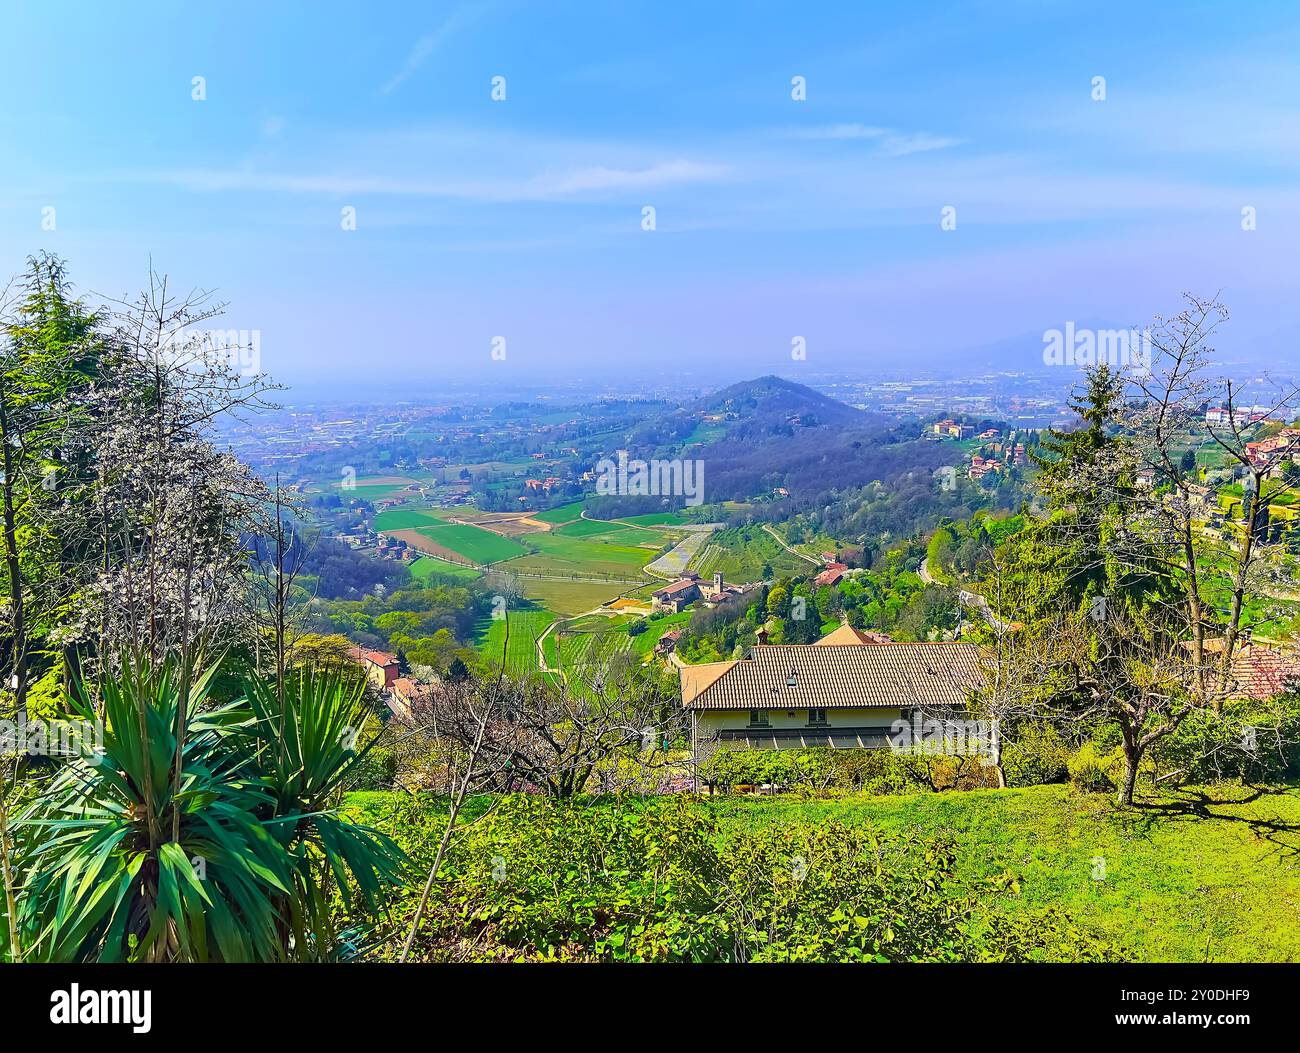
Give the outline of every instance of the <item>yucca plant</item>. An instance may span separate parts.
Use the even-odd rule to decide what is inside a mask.
[[[105,719],[103,752],[71,759],[15,825],[21,881],[18,921],[25,959],[53,961],[268,961],[336,956],[339,937],[330,908],[336,897],[346,910],[354,904],[353,885],[372,908],[383,886],[399,881],[403,856],[390,839],[343,819],[336,810],[343,780],[358,756],[349,735],[333,741],[325,734],[359,713],[359,703],[337,681],[303,678],[280,694],[263,684],[250,684],[246,699],[222,706],[207,705],[206,694],[213,669],[185,678],[175,665],[141,663],[99,683],[97,708],[83,685],[69,703],[82,720]]]
[[[256,766],[275,802],[266,826],[288,854],[293,885],[282,914],[298,958],[329,959],[348,956],[364,930],[352,927],[345,935],[338,929],[336,901],[348,915],[360,904],[368,911],[376,910],[384,888],[400,881],[404,857],[390,838],[347,819],[337,811],[351,775],[377,740],[358,750],[369,717],[363,704],[364,683],[349,684],[336,674],[315,675],[302,670],[288,677],[283,690],[264,680],[247,683],[246,700],[256,719],[245,730],[253,737]]]

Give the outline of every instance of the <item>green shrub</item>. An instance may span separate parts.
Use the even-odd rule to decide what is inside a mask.
[[[350,789],[357,790],[388,790],[393,788],[397,771],[397,757],[391,749],[378,746],[367,752],[354,769]]]
[[[1045,723],[1029,723],[1017,727],[1003,741],[1003,766],[1009,786],[1018,787],[1063,782],[1069,777],[1068,763],[1069,749],[1055,728]]]
[[[631,801],[600,799],[565,801],[520,794],[502,799],[454,838],[420,938],[420,957],[430,961],[465,956],[502,960],[768,962],[1095,960],[1114,956],[1111,948],[1052,912],[1014,921],[984,907],[977,890],[958,883],[956,850],[951,840],[881,834],[870,827],[820,821],[723,830],[689,798]],[[429,852],[411,846],[412,855],[425,858]]]
[[[700,777],[715,788],[730,789],[740,786],[770,786],[784,792],[842,793],[864,792],[880,796],[922,791],[964,790],[997,786],[994,768],[981,764],[978,757],[899,752],[889,749],[833,749],[824,747],[786,750],[718,750],[700,766]]]
[[[1174,733],[1159,741],[1152,748],[1153,759],[1158,769],[1181,782],[1203,783],[1233,779],[1249,782],[1276,782],[1300,773],[1300,696],[1290,695],[1267,702],[1249,701],[1228,702],[1218,714],[1210,710],[1199,710],[1189,715]]]
[[[1106,792],[1116,788],[1123,771],[1123,754],[1117,749],[1110,752],[1102,752],[1091,742],[1085,742],[1079,750],[1069,757],[1067,764],[1070,780],[1075,788],[1085,792]]]

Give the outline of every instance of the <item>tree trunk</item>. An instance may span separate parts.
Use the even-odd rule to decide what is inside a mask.
[[[1121,807],[1132,807],[1134,794],[1139,765],[1141,757],[1141,750],[1132,750],[1126,742],[1125,749],[1125,767],[1117,797],[1118,803]]]
[[[26,650],[27,646],[22,571],[16,537],[17,524],[14,496],[17,483],[11,448],[10,424],[5,394],[0,390],[0,457],[3,468],[3,521],[4,555],[10,593],[12,645],[12,686],[15,696],[15,714],[25,712],[28,670]]]

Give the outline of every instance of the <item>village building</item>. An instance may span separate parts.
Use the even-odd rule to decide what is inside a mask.
[[[843,579],[848,569],[846,565],[841,563],[832,563],[814,577],[814,583],[817,587],[830,586],[835,586]]]
[[[971,437],[974,433],[974,428],[968,425],[964,425],[950,419],[933,423],[932,433],[935,437],[963,439]]]
[[[354,646],[348,649],[350,657],[363,667],[369,682],[379,691],[388,691],[400,675],[399,664],[396,656],[389,653]]]
[[[654,655],[663,656],[672,653],[675,649],[683,634],[683,630],[679,629],[674,629],[664,633],[655,644],[654,651]]]
[[[820,746],[839,748],[878,748],[890,746],[896,723],[910,721],[916,713],[962,713],[980,682],[977,646],[962,642],[879,642],[846,625],[812,645],[755,645],[741,659],[680,668],[682,705],[690,715],[694,756],[697,762],[718,748],[780,749]]]
[[[387,696],[387,703],[394,716],[407,722],[414,721],[414,713],[418,706],[428,700],[434,690],[433,686],[411,677],[399,677],[395,679]]]
[[[742,595],[751,589],[753,585],[739,585],[725,582],[721,573],[716,573],[711,580],[704,580],[692,572],[687,572],[678,580],[654,592],[651,597],[654,610],[678,613],[700,600],[712,604],[733,595]]]
[[[680,612],[701,598],[701,594],[697,582],[688,578],[684,578],[651,593],[653,610],[675,613]]]

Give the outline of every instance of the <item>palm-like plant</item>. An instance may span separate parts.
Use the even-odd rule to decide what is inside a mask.
[[[69,704],[83,720],[104,719],[103,752],[71,759],[17,823],[18,857],[22,881],[17,921],[26,960],[60,961],[261,961],[327,957],[336,953],[338,932],[331,910],[335,893],[346,910],[358,895],[372,909],[383,887],[399,881],[403,858],[391,839],[347,821],[337,810],[344,780],[359,756],[349,729],[360,729],[360,699],[335,679],[304,677],[277,690],[250,683],[246,699],[219,707],[205,703],[212,669],[190,679],[175,666],[140,663],[100,683],[97,710],[83,686]]]
[[[385,886],[399,881],[403,855],[388,837],[344,818],[337,808],[353,771],[370,747],[357,750],[367,717],[362,702],[364,683],[349,685],[335,674],[313,675],[304,671],[290,677],[284,691],[265,681],[249,682],[246,699],[255,719],[250,726],[257,768],[274,802],[266,825],[289,858],[292,883],[281,914],[299,958],[332,958],[342,952],[345,943],[336,924],[335,894],[347,913],[355,907],[354,888],[366,908],[375,908]]]

